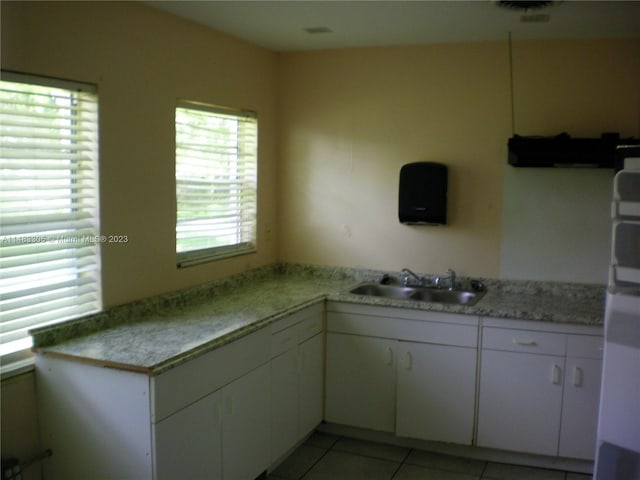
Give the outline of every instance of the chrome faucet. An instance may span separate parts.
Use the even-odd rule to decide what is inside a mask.
[[[447,281],[448,285],[447,289],[452,292],[455,288],[456,276],[455,270],[449,269],[448,268],[446,276],[434,275],[434,283],[437,288],[446,288],[442,285],[443,281]]]
[[[427,283],[425,277],[422,277],[418,275],[411,270],[407,268],[403,268],[400,273],[403,274],[402,284],[405,286],[409,286],[409,277],[411,277],[415,278],[418,284],[419,285],[423,286]]]

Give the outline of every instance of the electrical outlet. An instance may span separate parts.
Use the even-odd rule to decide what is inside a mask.
[[[270,242],[272,239],[272,227],[270,223],[266,223],[268,224],[265,224],[264,229],[265,241]]]

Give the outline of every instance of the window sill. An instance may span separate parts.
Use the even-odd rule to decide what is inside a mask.
[[[35,358],[32,354],[28,357],[18,361],[12,362],[8,364],[4,364],[0,366],[0,380],[4,381],[9,379],[35,370]]]

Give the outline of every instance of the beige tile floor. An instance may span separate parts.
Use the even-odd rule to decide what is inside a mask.
[[[414,449],[380,444],[319,433],[315,433],[266,477],[271,480],[440,480],[591,480],[589,475],[553,470],[519,466],[467,459],[422,451]]]

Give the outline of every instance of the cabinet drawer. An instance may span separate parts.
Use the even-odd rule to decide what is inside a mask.
[[[373,336],[391,339],[477,348],[477,327],[473,325],[466,325],[455,323],[446,323],[416,320],[408,320],[386,317],[333,312],[328,312],[327,319],[327,331],[367,336]]]
[[[151,379],[152,385],[152,422],[157,422],[180,409],[244,375],[269,360],[269,328],[264,328],[202,355],[190,361],[165,372]]]
[[[566,335],[562,334],[523,330],[507,329],[488,327],[483,327],[482,349],[510,351],[554,355],[564,355],[566,350]]]
[[[323,320],[322,315],[317,314],[303,320],[298,326],[298,341],[302,342],[321,332],[323,328]]]
[[[604,338],[599,336],[577,335],[569,335],[567,338],[567,356],[569,357],[588,358],[601,359],[602,357],[604,345]]]
[[[296,346],[302,342],[321,332],[323,328],[323,322],[322,305],[313,306],[283,318],[274,323],[271,329],[272,333],[271,340],[271,357],[273,358]]]
[[[298,345],[297,336],[297,324],[284,330],[279,331],[271,336],[271,357],[273,358]]]
[[[324,306],[322,303],[318,303],[291,314],[285,316],[274,322],[271,326],[271,333],[275,334],[280,331],[291,327],[310,318],[319,318],[320,322],[323,316]]]

